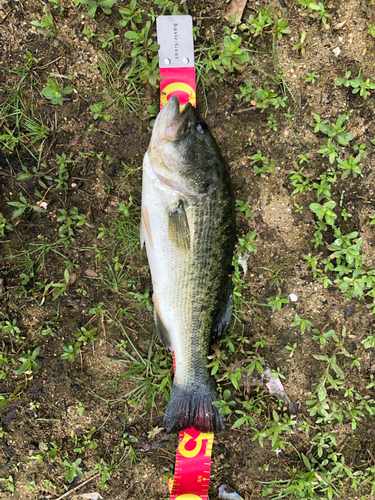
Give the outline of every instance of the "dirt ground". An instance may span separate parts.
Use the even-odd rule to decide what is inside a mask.
[[[162,422],[172,367],[171,358],[156,341],[151,306],[151,283],[145,251],[140,249],[138,231],[140,215],[142,160],[151,136],[150,105],[159,105],[159,89],[146,81],[131,84],[131,39],[123,36],[132,26],[119,27],[119,8],[130,8],[129,2],[118,2],[107,15],[98,7],[94,18],[89,18],[86,4],[73,1],[0,0],[0,141],[0,212],[10,225],[0,237],[0,499],[57,500],[70,490],[69,499],[79,499],[79,494],[97,492],[105,499],[168,499],[166,479],[173,469],[178,436],[165,433]],[[227,359],[216,374],[235,405],[226,414],[226,430],[214,438],[210,500],[218,499],[218,487],[224,484],[247,500],[274,498],[287,482],[303,473],[302,483],[310,481],[313,493],[284,492],[286,498],[331,498],[370,499],[375,476],[374,412],[375,344],[364,344],[374,333],[372,286],[348,300],[336,281],[338,274],[320,262],[334,253],[329,247],[336,239],[331,226],[323,234],[323,243],[316,248],[312,242],[318,218],[309,205],[328,201],[317,197],[316,188],[295,192],[292,175],[303,167],[303,179],[313,184],[323,174],[341,170],[318,151],[327,141],[326,134],[314,131],[314,113],[334,125],[340,115],[347,114],[346,129],[355,138],[343,148],[342,157],[349,158],[355,145],[367,144],[360,174],[343,177],[339,172],[330,190],[341,234],[358,232],[364,274],[375,270],[375,226],[370,224],[375,205],[374,136],[375,90],[370,88],[363,97],[352,88],[334,84],[349,71],[375,83],[375,41],[367,24],[375,24],[375,4],[369,0],[334,0],[325,2],[327,23],[296,1],[285,0],[286,9],[277,1],[248,1],[243,20],[273,5],[273,14],[288,20],[288,32],[280,38],[272,36],[272,26],[258,37],[224,20],[227,2],[188,2],[176,5],[192,14],[197,31],[196,56],[202,62],[207,46],[221,47],[227,28],[240,35],[251,59],[223,76],[204,66],[197,92],[197,108],[211,130],[230,169],[236,199],[249,203],[250,215],[237,211],[237,238],[256,232],[256,252],[250,252],[236,319],[224,340],[212,346]],[[226,377],[255,358],[261,358],[264,367],[281,372],[296,424],[280,430],[281,445],[276,448],[266,435],[260,443],[258,434],[272,427],[275,417],[288,420],[290,408],[262,387],[236,388]],[[11,148],[4,146],[19,115],[7,119],[4,107],[21,81],[22,111],[49,132],[32,145],[32,136],[25,136]],[[254,90],[268,88],[287,101],[285,107],[258,109],[254,97],[246,101],[235,97],[250,79]],[[137,2],[142,11],[139,29],[151,20],[150,39],[156,43],[154,17],[173,2]],[[327,384],[327,411],[310,412],[319,380],[337,360]],[[51,77],[74,90],[65,94],[63,104],[54,104],[42,92]],[[231,429],[250,397],[256,402],[249,423]],[[259,151],[275,166],[272,172],[257,173],[253,157]],[[297,315],[322,332],[336,331],[322,342],[312,326],[292,325]],[[37,348],[35,362],[39,366],[16,373]],[[30,24],[43,19],[47,12],[53,17],[53,29]],[[11,219],[18,207],[9,202],[28,204],[22,213]],[[343,461],[351,474],[333,466],[334,460]],[[90,107],[97,102],[105,105],[96,117]],[[305,458],[315,463],[309,479]],[[306,256],[315,257],[319,272],[309,264]],[[268,118],[272,114],[278,130],[270,130]],[[277,307],[268,304],[276,299],[287,299]],[[114,39],[102,48],[112,29]],[[74,463],[80,472],[68,477]],[[6,111],[15,113],[17,101]],[[353,477],[361,477],[358,488]]]

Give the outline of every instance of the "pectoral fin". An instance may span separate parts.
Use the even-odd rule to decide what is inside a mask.
[[[186,250],[190,248],[190,231],[187,217],[185,209],[183,202],[180,199],[175,209],[169,211],[169,224],[168,228],[169,236],[171,243],[180,248]]]

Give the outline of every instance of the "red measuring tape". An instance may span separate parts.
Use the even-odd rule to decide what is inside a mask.
[[[162,79],[160,83],[160,110],[164,106],[172,95],[178,96],[181,111],[189,101],[196,108],[196,85],[194,59],[193,24],[191,16],[159,16],[156,21],[158,42],[160,46],[159,53],[159,68]],[[214,434],[201,432],[193,428],[189,428],[179,433],[179,443],[176,455],[175,470],[174,478],[168,480],[168,484],[171,500],[207,500],[210,477],[211,463],[211,456]],[[175,361],[173,352],[174,366],[175,370]]]
[[[175,471],[174,479],[168,481],[171,500],[207,500],[210,477],[211,461],[211,456],[214,434],[212,433],[203,433],[193,428],[190,428],[180,432],[180,438],[176,456]]]
[[[181,111],[188,101],[196,108],[195,75],[195,67],[190,68],[160,68],[160,73],[163,79],[160,83],[161,94],[160,105],[161,110],[169,99],[171,95],[175,95],[179,96],[180,108]]]

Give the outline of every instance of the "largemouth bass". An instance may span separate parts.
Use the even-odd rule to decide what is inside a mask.
[[[172,96],[157,117],[153,130],[151,141],[144,159],[143,168],[141,241],[145,243],[152,277],[154,314],[157,333],[162,344],[174,352],[175,370],[172,392],[163,422],[170,432],[192,427],[203,432],[221,430],[224,426],[223,417],[212,403],[217,397],[215,384],[207,367],[212,339],[221,334],[230,323],[232,302],[231,265],[234,246],[235,228],[234,205],[229,173],[215,141],[204,122],[199,119],[195,109],[188,103],[180,114],[178,97]]]

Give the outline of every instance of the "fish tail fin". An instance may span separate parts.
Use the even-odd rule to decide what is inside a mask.
[[[217,432],[224,429],[224,420],[217,407],[212,404],[217,398],[216,390],[210,384],[191,386],[183,386],[173,383],[172,392],[164,417],[164,424],[168,432],[176,432],[192,427],[202,432]]]

